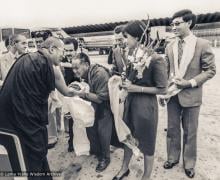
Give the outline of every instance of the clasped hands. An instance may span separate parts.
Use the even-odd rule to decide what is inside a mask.
[[[76,83],[74,82],[70,84],[69,85],[68,87],[73,89],[74,90],[74,94],[77,96],[82,97],[80,98],[85,98],[87,92],[85,87],[81,86],[79,86],[79,90],[77,87],[76,89]],[[79,85],[78,82],[77,85]]]
[[[178,89],[183,89],[191,87],[191,83],[187,80],[180,78],[174,78],[173,81]]]
[[[119,86],[124,89],[128,92],[137,92],[137,86],[133,84],[132,83],[132,82],[128,80],[124,80],[126,81],[123,81],[121,85]]]

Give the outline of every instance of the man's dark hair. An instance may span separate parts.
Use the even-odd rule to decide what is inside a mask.
[[[125,26],[123,25],[119,25],[115,27],[114,32],[116,34],[121,34],[119,33],[123,32],[123,30]]]
[[[5,41],[5,45],[6,49],[10,44],[11,46],[10,42],[11,44],[10,40],[10,36],[6,38]]]
[[[183,21],[187,22],[191,20],[192,22],[191,26],[190,27],[191,30],[195,25],[196,21],[196,15],[192,13],[192,11],[188,9],[184,9],[184,10],[179,11],[174,14],[172,18],[172,20],[176,18],[181,17],[183,18]]]
[[[49,37],[53,36],[51,32],[48,30],[44,31],[41,31],[31,32],[31,37],[34,38],[38,38],[42,37],[43,38],[43,42],[44,41]]]
[[[78,46],[78,41],[76,39],[72,38],[66,38],[64,39],[63,40],[64,44],[68,45],[69,44],[73,44],[75,52],[76,50],[77,52]]]
[[[80,59],[81,63],[88,63],[89,67],[91,63],[90,64],[90,59],[88,55],[82,52],[80,53],[78,53],[75,58],[76,59]]]
[[[7,42],[5,42],[5,45],[6,45],[6,43],[9,45],[13,45],[19,42],[19,38],[21,36],[24,36],[20,34],[14,34],[14,35],[11,35],[8,38]],[[8,47],[6,46],[6,47]]]

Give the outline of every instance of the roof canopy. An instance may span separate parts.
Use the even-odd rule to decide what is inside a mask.
[[[113,31],[115,27],[122,24],[125,24],[129,21],[124,21],[122,22],[109,23],[101,24],[90,25],[76,26],[72,27],[62,28],[66,33],[71,34],[87,33],[98,32],[109,31]],[[215,22],[220,22],[220,12],[215,12],[217,13],[210,13],[197,15],[197,19],[196,24],[210,23]],[[150,21],[150,25],[151,27],[156,26],[169,26],[170,22],[171,22],[171,18],[167,17],[166,18],[152,19]],[[143,20],[146,21],[148,20]]]

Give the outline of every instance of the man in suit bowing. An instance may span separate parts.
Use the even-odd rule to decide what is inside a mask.
[[[166,49],[166,54],[168,65],[168,71],[170,86],[168,90],[169,95],[171,96],[167,104],[168,116],[167,148],[167,160],[164,164],[164,169],[170,169],[177,164],[179,161],[181,150],[181,124],[182,122],[183,134],[183,164],[186,174],[189,178],[193,178],[195,174],[195,170],[197,146],[197,133],[199,112],[202,101],[202,87],[205,82],[213,77],[216,72],[216,68],[214,60],[214,55],[208,41],[197,37],[192,34],[191,29],[195,26],[196,16],[189,10],[182,10],[175,13],[172,18],[171,28],[176,36],[175,40],[169,44]]]

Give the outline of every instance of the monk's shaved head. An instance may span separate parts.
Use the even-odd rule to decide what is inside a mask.
[[[55,66],[59,65],[60,61],[63,59],[64,51],[64,45],[63,41],[55,37],[50,37],[48,38],[43,42],[41,48],[42,46],[42,50],[46,53],[50,60],[52,60],[52,61]]]
[[[64,46],[64,45],[63,41],[55,37],[50,37],[46,39],[42,44],[42,48],[50,49],[48,48],[52,47],[58,47],[59,48]]]

